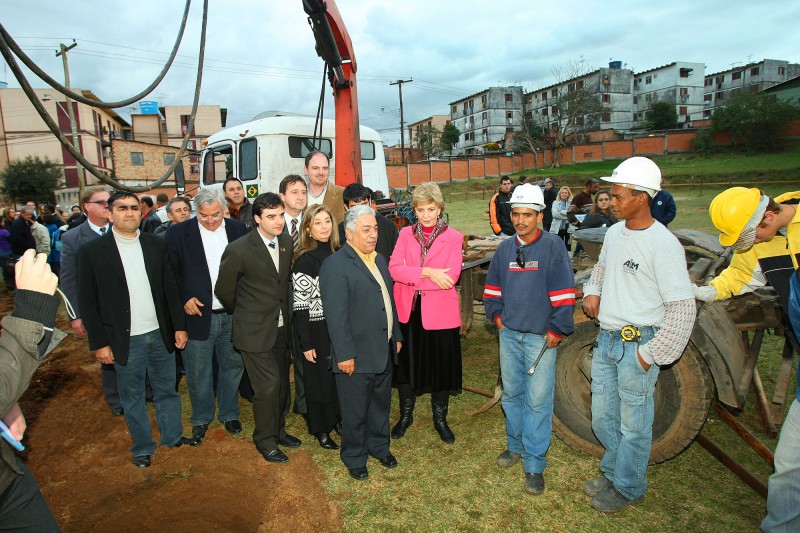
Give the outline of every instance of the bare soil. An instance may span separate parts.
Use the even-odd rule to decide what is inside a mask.
[[[210,429],[201,446],[172,449],[158,446],[150,468],[142,469],[132,466],[129,448],[131,443],[124,417],[113,417],[103,399],[99,366],[89,352],[86,341],[73,333],[66,338],[42,364],[20,402],[28,424],[23,457],[39,482],[44,497],[64,531],[238,531],[336,531],[344,529],[341,506],[322,489],[323,474],[308,451],[301,448],[291,453],[289,464],[275,465],[263,461],[249,438],[232,438],[222,428]],[[9,296],[0,298],[0,316],[6,315],[13,303]],[[64,331],[72,332],[67,321],[60,319],[57,326]],[[151,407],[151,421],[157,441],[157,431]],[[189,423],[184,419],[184,434],[188,434]],[[243,401],[242,410],[251,408]]]

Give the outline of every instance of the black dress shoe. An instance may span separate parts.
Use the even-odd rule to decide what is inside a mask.
[[[337,421],[333,428],[333,429],[337,435],[341,436],[342,432],[342,424],[340,419],[339,421]]]
[[[279,444],[286,447],[291,448],[296,448],[301,445],[302,441],[298,438],[289,434],[285,434],[284,436],[279,438]]]
[[[320,445],[324,449],[335,450],[340,449],[336,442],[332,440],[329,433],[324,433],[324,432],[315,435]]]
[[[284,463],[288,462],[288,458],[280,449],[276,448],[268,452],[264,451],[260,451],[263,457],[266,461],[273,463]]]
[[[398,466],[398,462],[394,455],[388,452],[388,455],[382,459],[378,459],[379,463],[383,466],[387,468],[394,468]]]
[[[113,416],[120,416],[124,415],[124,409],[121,407],[117,407],[115,408],[111,408],[111,412]]]
[[[232,435],[236,435],[242,432],[242,426],[239,420],[234,419],[224,423],[224,426],[227,432]]]
[[[151,463],[151,455],[138,455],[140,456],[135,456],[133,460],[133,464],[137,467],[144,468],[150,467]]]
[[[368,471],[366,467],[360,467],[358,468],[348,469],[350,476],[355,479],[361,481],[368,479]]]
[[[207,431],[209,424],[204,424],[200,425],[192,426],[192,438],[201,441],[204,437]]]
[[[194,447],[194,446],[198,446],[201,442],[201,440],[194,438],[190,438],[181,436],[179,440],[171,447],[176,448],[186,445]]]

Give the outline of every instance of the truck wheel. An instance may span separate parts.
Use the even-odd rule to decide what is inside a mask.
[[[654,395],[655,411],[653,430],[653,441],[650,463],[659,463],[673,458],[689,446],[703,426],[714,394],[714,384],[705,361],[691,342],[677,363],[661,369]],[[557,436],[568,445],[598,457],[602,457],[603,449],[591,429],[591,396],[590,392],[591,350],[597,334],[597,327],[591,322],[577,323],[575,333],[567,339],[567,343],[560,346],[556,366],[554,412],[553,427]]]

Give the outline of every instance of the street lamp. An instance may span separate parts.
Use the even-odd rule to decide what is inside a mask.
[[[72,105],[72,100],[68,97],[66,97],[67,108],[65,109],[61,103],[48,94],[44,94],[41,101],[46,102],[52,100],[66,113],[69,118],[70,122],[72,138],[72,143],[78,152],[82,152],[79,142],[77,127]],[[77,203],[80,203],[84,195],[84,170],[81,164],[76,159],[76,168],[78,176],[78,184],[79,194]]]

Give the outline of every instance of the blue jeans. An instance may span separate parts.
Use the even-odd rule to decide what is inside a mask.
[[[522,456],[523,470],[527,473],[542,473],[547,465],[545,455],[551,443],[555,370],[557,350],[553,348],[547,349],[538,364],[533,377],[527,374],[546,341],[545,336],[515,331],[505,327],[499,331],[500,347],[500,362],[503,385],[502,406],[506,416],[507,449]]]
[[[183,352],[182,359],[186,372],[192,409],[190,420],[193,426],[210,424],[214,419],[215,406],[212,367],[212,360],[215,350],[219,367],[217,395],[219,404],[218,420],[223,423],[239,418],[238,389],[244,367],[241,355],[234,350],[231,337],[232,315],[224,313],[212,313],[210,334],[207,340],[189,340]]]
[[[783,424],[779,440],[774,457],[775,473],[770,476],[768,484],[767,515],[761,524],[761,528],[765,533],[780,532],[793,532],[800,531],[800,401],[795,399]]]
[[[619,331],[612,332],[601,329],[593,353],[591,373],[592,415],[592,429],[606,451],[600,463],[600,469],[622,495],[632,500],[642,497],[647,487],[646,472],[651,451],[654,410],[653,392],[659,373],[659,366],[654,364],[645,373],[638,360],[638,342],[623,342]],[[641,327],[642,345],[652,339],[656,331],[654,327]]]
[[[145,403],[145,376],[149,375],[156,412],[156,419],[160,435],[160,444],[170,446],[174,445],[180,439],[182,431],[180,395],[175,391],[175,378],[176,370],[175,355],[168,352],[164,344],[159,329],[143,334],[130,337],[128,361],[126,365],[115,364],[120,400],[133,443],[130,450],[134,456],[145,455],[152,455],[155,449],[150,422]]]

